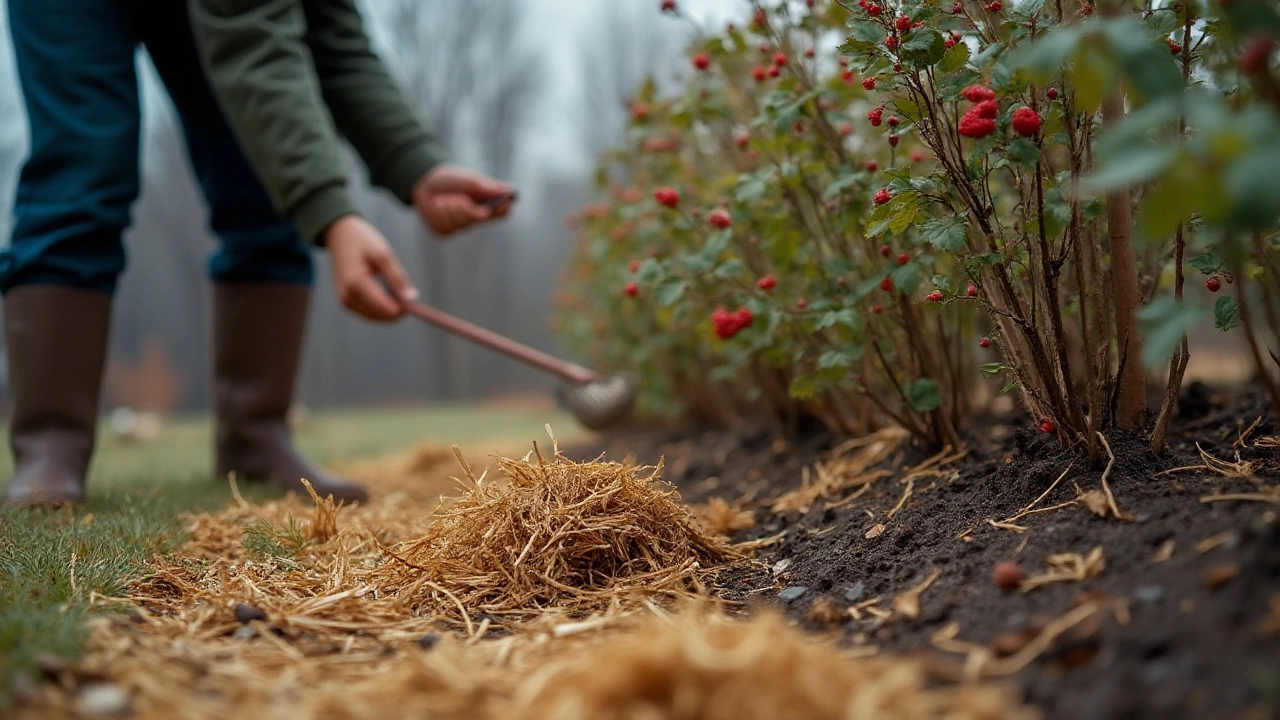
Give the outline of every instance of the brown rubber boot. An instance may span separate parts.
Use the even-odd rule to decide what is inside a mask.
[[[101,292],[54,285],[19,286],[6,294],[4,301],[4,323],[13,411],[10,426],[10,442],[16,466],[4,497],[5,505],[52,506],[78,504],[84,501],[87,468],[94,448],[102,379],[108,340],[111,306],[110,296]]]
[[[305,285],[278,283],[217,284],[214,297],[214,400],[217,424],[215,449],[216,471],[221,479],[234,472],[238,479],[266,482],[284,489],[305,493],[301,479],[307,479],[322,498],[331,494],[335,500],[358,501],[368,497],[364,487],[322,472],[299,454],[291,439],[287,416],[292,403],[303,340],[310,290]]]

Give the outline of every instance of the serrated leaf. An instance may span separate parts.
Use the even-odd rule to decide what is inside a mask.
[[[871,21],[860,21],[851,25],[851,38],[863,43],[874,45],[878,44],[884,40],[886,36],[885,31],[879,24]]]
[[[1040,150],[1033,142],[1026,138],[1017,137],[1010,141],[1007,150],[1008,157],[1018,164],[1024,167],[1034,169],[1040,159]]]
[[[966,225],[967,213],[940,218],[936,218],[920,225],[919,229],[926,240],[937,250],[949,253],[958,253],[964,249],[967,236],[967,229]]]
[[[1236,298],[1229,296],[1222,296],[1216,301],[1214,306],[1215,328],[1220,331],[1225,332],[1240,326],[1241,322],[1239,307]]]
[[[904,60],[921,65],[933,65],[942,60],[946,53],[945,40],[939,32],[931,28],[917,28],[911,32],[909,37],[901,46],[900,53]]]
[[[895,268],[890,274],[897,288],[908,295],[913,294],[919,287],[923,280],[923,277],[919,269],[918,263],[913,262]]]
[[[1223,259],[1218,251],[1212,250],[1188,261],[1191,265],[1203,274],[1208,275],[1213,274],[1221,270],[1223,263]]]
[[[894,214],[889,224],[888,229],[895,234],[900,234],[908,228],[914,220],[919,211],[919,205],[913,202],[909,203],[905,203],[898,212]]]
[[[970,50],[968,45],[963,42],[958,42],[947,51],[938,65],[938,69],[942,74],[950,73],[965,67],[969,61],[970,55]]]
[[[931,284],[936,288],[945,292],[950,290],[951,286],[949,278],[943,275],[934,275],[930,280]]]
[[[660,307],[666,308],[672,306],[681,299],[687,289],[688,284],[687,281],[674,278],[669,278],[658,285],[655,294],[655,299]]]
[[[930,378],[920,378],[907,385],[905,389],[906,399],[909,405],[914,409],[921,412],[927,412],[935,410],[942,405],[942,397],[938,382]]]

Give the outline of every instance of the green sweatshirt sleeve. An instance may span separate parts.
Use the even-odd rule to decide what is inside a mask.
[[[403,96],[369,46],[360,18],[351,0],[190,0],[193,30],[211,86],[249,158],[278,208],[292,219],[303,237],[317,242],[330,223],[356,210],[347,190],[347,176],[337,147],[338,130],[347,137],[369,167],[372,180],[407,202],[413,183],[439,161],[429,133],[413,114]]]
[[[412,188],[420,178],[441,161],[442,152],[426,125],[408,103],[406,94],[392,78],[385,65],[373,51],[353,0],[304,0],[308,29],[307,41],[312,50],[323,96],[340,131],[362,157],[373,185],[389,190],[405,203],[410,202]]]

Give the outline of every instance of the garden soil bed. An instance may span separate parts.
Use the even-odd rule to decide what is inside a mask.
[[[913,467],[931,455],[906,446],[882,466],[889,474],[791,512],[773,512],[773,500],[796,488],[817,463],[831,461],[837,442],[820,432],[788,440],[764,430],[629,430],[572,452],[577,456],[633,457],[640,463],[666,462],[665,477],[695,506],[717,496],[754,513],[755,526],[735,533],[734,541],[766,540],[755,560],[722,574],[720,593],[731,599],[772,604],[808,627],[839,632],[846,641],[898,652],[922,652],[936,658],[939,678],[961,676],[965,657],[988,648],[1048,718],[1280,718],[1280,513],[1278,429],[1266,417],[1266,402],[1254,392],[1214,392],[1196,383],[1183,395],[1166,454],[1154,457],[1137,437],[1117,432],[1107,438],[1116,458],[1107,480],[1119,510],[1132,520],[1098,516],[1079,502],[1014,521],[1023,531],[993,526],[1029,506],[1049,509],[1100,487],[1107,458],[1097,465],[1028,427],[1025,417],[976,421],[968,453],[936,476],[900,483],[902,468]],[[1023,592],[998,588],[992,574],[998,562],[1013,561],[1026,576],[1044,575],[1050,555],[1076,552],[1083,558],[1099,547],[1106,567],[1082,582],[1056,582]],[[1101,609],[1058,636],[1046,630],[1088,602]],[[936,578],[919,596],[919,616],[909,619],[893,605],[936,573]],[[1207,454],[1248,472],[1209,472],[1196,444]],[[1254,499],[1204,502],[1203,497],[1242,493]],[[1050,639],[1039,651],[1027,644],[1037,636]],[[1020,670],[1013,659],[1035,657]],[[863,607],[855,620],[846,608]],[[844,610],[832,617],[822,607]]]

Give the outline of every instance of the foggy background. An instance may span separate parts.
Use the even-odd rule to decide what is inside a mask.
[[[563,218],[590,199],[596,154],[623,139],[626,116],[622,99],[650,73],[667,82],[686,73],[685,44],[695,30],[691,24],[660,15],[658,0],[362,0],[366,26],[382,56],[434,128],[452,160],[515,183],[521,196],[506,222],[441,241],[431,237],[411,210],[366,184],[364,172],[349,151],[355,197],[364,215],[388,236],[427,302],[544,350],[558,350],[547,329],[555,286],[573,242]],[[105,407],[125,404],[143,409],[194,411],[208,407],[208,322],[210,287],[203,268],[214,244],[171,106],[144,51],[138,53],[144,117],[142,162],[144,186],[126,242],[130,260],[116,299]],[[333,296],[326,257],[318,252],[316,286],[299,400],[313,406],[416,402],[544,391],[555,381],[409,319],[391,327],[368,324],[345,312]],[[0,242],[8,245],[14,189],[27,144],[27,126],[15,72],[6,13],[0,5]],[[722,21],[746,4],[733,0],[688,0],[682,4],[703,22]],[[0,399],[8,394],[0,374]]]

